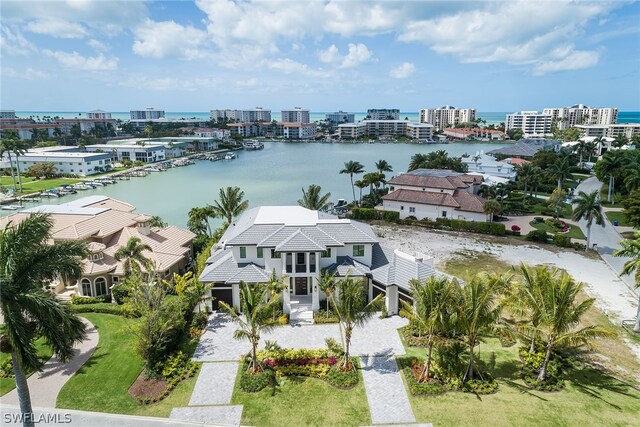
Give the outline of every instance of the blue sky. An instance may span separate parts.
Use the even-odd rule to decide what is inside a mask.
[[[531,110],[582,103],[593,106],[614,106],[623,111],[640,111],[640,4],[636,2],[509,1],[487,2],[383,1],[234,1],[222,0],[174,1],[1,1],[1,100],[2,109],[38,111],[85,111],[96,108],[117,112],[151,106],[169,111],[206,111],[217,108],[248,108],[258,106],[278,110],[298,105],[316,111],[344,110],[355,111],[386,107],[410,111],[447,104],[487,111]]]

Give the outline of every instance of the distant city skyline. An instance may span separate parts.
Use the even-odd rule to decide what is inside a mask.
[[[541,1],[453,2],[348,2],[344,1],[246,2],[198,0],[194,2],[80,1],[3,1],[0,22],[2,65],[0,72],[0,108],[21,111],[89,111],[96,108],[116,112],[152,107],[170,112],[203,112],[215,109],[244,109],[259,106],[277,111],[298,106],[315,112],[361,112],[371,108],[398,108],[402,113],[450,105],[487,112],[504,112],[569,106],[580,103],[593,107],[614,107],[622,111],[640,111],[640,2],[593,2],[553,1],[546,8]]]

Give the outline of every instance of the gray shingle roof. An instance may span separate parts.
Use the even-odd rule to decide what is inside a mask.
[[[284,227],[282,225],[272,224],[255,224],[236,235],[227,241],[227,244],[234,245],[251,245],[261,241]]]
[[[299,228],[282,242],[276,246],[275,250],[279,252],[298,252],[313,251],[313,252],[326,250],[326,246],[319,244],[300,230]]]
[[[346,244],[355,243],[376,243],[375,235],[370,235],[366,233],[360,228],[353,225],[353,222],[349,223],[339,223],[319,224],[317,227],[333,238]]]
[[[433,267],[426,263],[412,260],[409,256],[405,254],[387,247],[377,244],[373,245],[371,272],[373,279],[378,282],[387,286],[394,285],[406,290],[410,289],[409,283],[413,278],[422,281],[433,275],[440,274]]]
[[[366,265],[359,262],[350,257],[342,256],[341,257],[337,257],[336,262],[327,267],[329,274],[335,274],[340,277],[344,277],[348,275],[363,276],[368,275],[372,272]]]
[[[521,139],[513,145],[489,151],[487,154],[497,154],[509,156],[513,156],[532,157],[539,151],[547,149],[554,149],[560,145],[560,141],[552,139]]]
[[[264,283],[269,279],[269,275],[265,271],[264,269],[252,263],[244,265],[246,266],[238,266],[239,271],[225,282],[226,284],[239,283],[242,281],[249,283]]]
[[[231,250],[219,250],[212,255],[209,259],[214,261],[210,264],[207,260],[207,265],[198,279],[205,283],[220,282],[225,282],[232,277],[238,272],[238,265],[234,258]]]

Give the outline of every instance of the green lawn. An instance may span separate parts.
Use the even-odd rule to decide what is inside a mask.
[[[542,201],[530,207],[531,215],[542,215],[541,211],[549,210],[549,208],[542,203]],[[560,213],[563,218],[570,218],[573,212],[572,206],[568,203],[564,203],[564,207]]]
[[[579,226],[570,224],[570,228],[568,233],[564,234],[572,238],[577,239],[585,240],[586,238],[584,234],[581,230]],[[553,227],[545,223],[534,223],[533,221],[529,223],[533,227],[539,230],[543,230],[547,232],[552,234],[556,234],[557,230]]]
[[[38,354],[42,356],[43,360],[48,360],[52,356],[52,352],[51,348],[46,345],[44,339],[40,338],[41,339],[36,340],[35,344]],[[4,395],[15,388],[15,382],[14,378],[0,378],[0,396]],[[6,360],[11,358],[10,353],[0,353],[0,363]]]
[[[183,382],[166,398],[155,404],[144,406],[137,404],[128,393],[128,389],[142,371],[144,363],[135,351],[135,340],[128,327],[136,321],[109,314],[86,313],[82,314],[97,327],[99,334],[99,343],[97,349],[89,360],[65,385],[58,396],[56,407],[61,408],[114,413],[151,416],[168,417],[173,407],[187,406],[198,375]]]
[[[610,222],[613,224],[614,220],[619,222],[618,226],[633,226],[627,221],[626,217],[622,211],[606,211],[605,213]]]
[[[22,177],[23,190],[23,194],[28,194],[59,187],[63,184],[73,184],[83,181],[79,179],[65,178],[59,178],[38,180],[31,178]],[[8,188],[12,187],[13,185],[11,177],[0,177],[0,184]]]
[[[628,426],[637,415],[640,402],[640,392],[624,382],[615,379],[598,370],[587,367],[575,371],[567,377],[565,390],[554,393],[539,392],[526,388],[519,374],[520,364],[517,353],[517,345],[509,348],[502,348],[497,339],[488,339],[480,348],[480,358],[491,367],[491,360],[495,357],[495,364],[489,369],[499,383],[499,391],[491,395],[477,396],[473,394],[457,392],[436,396],[422,397],[409,395],[415,416],[418,422],[430,422],[436,425],[474,426],[479,425],[505,426],[522,425],[577,426],[591,425]],[[424,350],[419,350],[420,355],[424,357]]]
[[[304,377],[286,377],[283,383],[272,397],[272,390],[268,388],[256,393],[247,393],[240,390],[238,386],[238,375],[231,403],[243,405],[242,424],[261,427],[274,426],[353,426],[370,425],[371,421],[362,377],[360,373],[360,380],[357,386],[349,390],[340,390],[319,379]]]

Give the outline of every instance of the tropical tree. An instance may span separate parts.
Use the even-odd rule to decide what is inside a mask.
[[[391,165],[385,160],[380,160],[375,163],[376,169],[383,177],[385,172],[393,172],[393,169]]]
[[[342,361],[339,365],[341,369],[348,370],[352,368],[350,360],[350,348],[351,340],[354,328],[358,326],[362,326],[369,320],[381,309],[383,295],[379,295],[371,301],[367,302],[368,298],[366,284],[364,280],[360,279],[354,279],[348,276],[337,282],[335,291],[331,297],[336,314],[339,320],[341,331],[343,335],[343,346],[345,350],[344,357]]]
[[[574,152],[576,152],[579,156],[579,161],[578,165],[579,167],[583,167],[583,157],[584,155],[589,153],[590,147],[589,148],[589,143],[584,141],[579,141],[578,144],[574,145],[573,148]]]
[[[355,187],[359,188],[359,205],[362,204],[362,189],[366,188],[368,185],[368,183],[363,180],[356,180],[354,184]]]
[[[269,293],[269,299],[278,299],[281,294],[286,290],[288,286],[287,281],[287,276],[278,277],[274,267],[272,274],[267,282],[266,286]],[[277,311],[277,306],[273,306],[272,319],[275,320],[275,315]]]
[[[475,276],[463,286],[457,312],[457,327],[463,337],[463,341],[469,350],[469,363],[462,381],[473,380],[475,375],[479,372],[476,366],[474,350],[486,334],[495,329],[500,318],[501,308],[497,299],[510,280],[507,276],[483,274]]]
[[[163,228],[167,227],[168,224],[165,222],[163,220],[160,216],[155,215],[150,218],[149,222],[150,226],[154,227]]]
[[[628,144],[629,144],[629,139],[623,134],[618,134],[612,143],[613,146],[617,148],[621,148]]]
[[[17,191],[15,173],[13,163],[13,158],[11,154],[13,151],[13,147],[16,140],[12,138],[4,138],[0,140],[0,158],[4,157],[5,154],[8,154],[9,161],[10,167],[10,172],[13,184],[13,189],[15,193]]]
[[[550,177],[557,180],[557,188],[562,190],[562,184],[566,179],[571,178],[571,165],[567,156],[559,159],[553,164],[549,167],[548,171],[547,171]]]
[[[151,251],[152,249],[148,244],[144,244],[139,237],[130,237],[125,246],[121,246],[114,254],[114,258],[119,261],[123,261],[123,264],[125,275],[129,275],[134,270],[137,272],[141,272],[143,267],[148,271],[151,267],[151,260],[144,255],[142,251]]]
[[[402,301],[403,309],[402,313],[414,324],[427,339],[427,354],[425,366],[422,376],[427,379],[431,376],[432,351],[437,342],[445,337],[453,328],[453,321],[456,307],[454,296],[460,292],[460,285],[455,279],[449,280],[444,276],[431,276],[425,281],[411,280],[410,287],[414,305]]]
[[[523,163],[525,164],[515,166],[515,170],[517,175],[517,181],[523,185],[523,190],[526,196],[528,186],[531,182],[534,176],[534,166],[530,163]]]
[[[545,202],[548,207],[551,211],[554,219],[558,219],[560,217],[565,205],[567,198],[567,194],[564,190],[556,188]]]
[[[354,174],[360,174],[364,172],[364,167],[360,162],[350,160],[344,164],[344,168],[338,173],[343,174],[349,174],[351,182],[351,186],[353,193],[353,200],[356,201],[354,183],[353,178]]]
[[[236,312],[233,308],[223,301],[219,302],[220,306],[229,313],[233,322],[240,326],[234,332],[234,338],[239,340],[246,339],[251,343],[251,362],[248,368],[249,372],[257,372],[262,371],[262,367],[259,363],[257,357],[257,349],[259,342],[261,333],[271,330],[274,326],[271,322],[271,315],[274,307],[279,303],[278,299],[267,299],[269,292],[267,288],[264,284],[260,284],[250,285],[243,281],[240,281],[240,309],[242,315]]]
[[[194,233],[200,235],[205,233],[209,236],[211,236],[212,232],[209,220],[218,217],[213,207],[209,205],[202,207],[195,207],[190,209],[188,215],[187,227]]]
[[[532,335],[540,337],[546,344],[545,357],[537,377],[538,381],[545,381],[547,377],[547,368],[553,349],[561,345],[576,345],[589,344],[593,337],[611,335],[611,333],[597,326],[589,326],[577,329],[582,317],[593,304],[595,299],[591,298],[579,303],[576,300],[583,287],[582,283],[577,283],[567,272],[562,272],[559,277],[547,282],[543,289],[542,298],[539,309],[539,326],[530,326]]]
[[[329,318],[330,305],[330,301],[332,296],[336,289],[335,274],[330,274],[325,268],[322,273],[319,279],[316,279],[320,290],[325,293],[326,303],[326,317]]]
[[[493,221],[494,215],[500,215],[502,212],[502,207],[500,203],[496,200],[486,200],[483,205],[483,210],[485,214],[486,215],[487,215],[490,221]]]
[[[574,205],[572,218],[574,221],[587,220],[587,244],[585,250],[587,250],[590,246],[591,227],[594,220],[600,226],[604,227],[605,225],[600,198],[597,190],[590,193],[586,193],[583,191],[579,191],[577,196],[573,200]]]
[[[31,401],[25,372],[39,370],[41,366],[34,343],[36,336],[42,336],[47,344],[61,361],[67,362],[74,356],[73,345],[85,338],[85,325],[77,315],[66,305],[59,302],[51,293],[44,289],[43,285],[60,277],[79,278],[83,271],[82,258],[88,254],[85,242],[75,241],[66,241],[49,244],[53,222],[49,215],[41,214],[32,214],[18,224],[10,221],[0,232],[0,287],[2,294],[0,301],[0,311],[4,320],[3,351],[10,351],[16,383],[16,388],[25,426],[34,426]]]
[[[629,257],[632,258],[625,262],[622,272],[622,274],[630,275],[635,272],[635,279],[636,287],[640,287],[640,231],[636,231],[634,235],[635,239],[624,239],[620,241],[621,248],[613,252],[613,256],[624,257]],[[639,302],[636,319],[633,331],[640,334],[640,299]]]
[[[303,198],[298,200],[298,204],[303,207],[312,210],[326,211],[329,207],[330,203],[329,200],[331,196],[331,193],[327,193],[321,196],[321,186],[313,184],[311,184],[306,191],[302,187]]]
[[[249,202],[244,199],[244,192],[238,187],[228,187],[219,189],[219,200],[214,201],[212,208],[215,215],[219,217],[225,218],[230,225],[234,218],[242,214],[249,206]]]
[[[430,169],[448,169],[459,172],[467,172],[469,167],[462,161],[461,157],[449,157],[448,153],[444,150],[439,150],[425,154],[418,153],[412,156],[409,165],[409,171],[423,168]]]
[[[615,176],[622,168],[625,164],[624,156],[618,151],[609,151],[596,163],[596,175],[601,179],[605,177],[609,177],[608,198],[608,203],[613,203],[613,196],[615,189]]]
[[[628,192],[632,192],[636,190],[640,189],[640,165],[633,165],[625,168],[623,181],[626,188]]]

